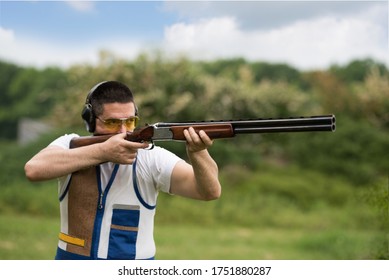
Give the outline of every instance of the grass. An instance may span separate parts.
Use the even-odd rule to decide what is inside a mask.
[[[240,165],[223,169],[221,178],[223,187],[223,194],[219,200],[208,202],[197,201],[161,194],[159,198],[156,217],[155,236],[157,247],[156,259],[318,259],[389,259],[388,232],[388,187],[386,178],[377,179],[374,184],[357,187],[337,176],[328,176],[311,170],[303,170],[293,166],[288,168],[262,167],[253,172]],[[9,184],[1,187],[0,206],[0,259],[54,259],[59,228],[59,220],[57,190],[55,180],[38,184]]]
[[[374,240],[380,236],[379,232],[350,230],[310,231],[298,229],[259,228],[223,227],[209,228],[187,227],[172,225],[157,228],[156,240],[157,244],[157,259],[220,259],[224,260],[235,259],[265,259],[286,260],[293,259],[297,260],[312,259],[317,260],[332,259],[336,260],[345,259],[371,259]]]
[[[56,244],[58,241],[59,220],[55,218],[42,217],[38,216],[30,216],[6,214],[0,214],[0,259],[5,260],[28,260],[32,259],[41,260],[45,260],[54,259],[56,250]]]
[[[156,259],[183,259],[204,260],[219,259],[223,260],[234,259],[312,259],[316,260],[331,259],[374,259],[375,248],[377,241],[385,238],[382,233],[376,230],[334,229],[327,231],[317,230],[274,228],[228,226],[210,226],[171,224],[158,224],[155,229],[155,236],[157,247]],[[0,218],[0,259],[6,260],[49,260],[54,258],[56,248],[59,224],[56,218],[2,214]]]

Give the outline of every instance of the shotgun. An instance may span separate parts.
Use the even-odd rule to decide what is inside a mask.
[[[336,123],[335,115],[321,115],[323,116],[299,117],[278,118],[258,119],[224,120],[180,122],[161,122],[136,128],[133,132],[127,132],[126,140],[136,142],[148,142],[152,143],[155,141],[186,141],[183,130],[193,127],[197,133],[202,130],[212,139],[231,138],[239,134],[268,133],[291,132],[335,131],[336,127]],[[107,134],[105,135],[99,135],[79,137],[73,138],[70,143],[70,148],[74,148],[104,142],[115,134]]]

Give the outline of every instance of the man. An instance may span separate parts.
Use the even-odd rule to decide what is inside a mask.
[[[154,259],[155,247],[153,232],[155,209],[158,191],[200,200],[211,200],[219,198],[221,194],[221,188],[218,178],[218,166],[206,150],[214,143],[203,130],[197,133],[191,128],[185,131],[187,154],[191,164],[187,163],[167,150],[159,147],[149,150],[149,144],[125,141],[126,131],[133,131],[138,120],[138,114],[131,90],[125,85],[116,81],[108,81],[97,84],[89,93],[81,115],[89,132],[96,134],[116,134],[104,142],[69,150],[70,140],[79,135],[73,134],[65,135],[55,140],[26,163],[25,172],[28,179],[34,181],[58,178],[61,222],[56,259]]]

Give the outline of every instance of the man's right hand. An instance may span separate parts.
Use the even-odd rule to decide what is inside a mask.
[[[102,155],[106,162],[110,162],[122,164],[131,164],[135,161],[137,154],[138,149],[144,149],[149,147],[149,143],[144,143],[132,142],[125,139],[127,134],[124,132],[113,136],[106,141],[100,144],[103,151]]]

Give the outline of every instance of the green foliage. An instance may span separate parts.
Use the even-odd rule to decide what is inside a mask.
[[[378,180],[368,189],[363,193],[363,200],[369,204],[374,209],[376,214],[376,218],[379,222],[379,230],[385,234],[377,236],[373,241],[374,243],[375,253],[373,257],[376,259],[389,259],[389,239],[387,235],[389,231],[389,183],[388,178],[382,178],[382,180]]]
[[[319,229],[326,230],[334,227],[359,228],[367,222],[374,228],[380,228],[380,220],[373,222],[377,213],[366,200],[361,189],[356,189],[344,179],[333,176],[327,176],[320,173],[294,167],[286,168],[276,168],[268,166],[260,166],[253,172],[246,168],[237,165],[224,168],[221,175],[223,189],[222,198],[216,201],[208,203],[188,200],[161,195],[159,205],[165,205],[159,211],[158,219],[162,223],[199,223],[207,225],[216,224],[228,224],[231,220],[236,225],[246,227],[263,225],[281,228],[290,228]],[[375,195],[379,194],[375,191],[371,190]]]
[[[295,85],[303,85],[304,82],[299,71],[285,64],[272,64],[264,62],[257,62],[251,63],[241,58],[225,60],[218,60],[213,62],[201,63],[200,64],[203,70],[214,77],[219,77],[221,76],[235,81],[240,80],[247,82],[259,83],[263,81],[267,81],[286,82]]]
[[[22,146],[15,142],[7,141],[0,142],[0,162],[2,170],[2,176],[0,176],[0,186],[5,186],[19,183],[20,181],[25,179],[24,170],[24,165],[32,156],[45,147],[55,138],[63,134],[64,133],[60,131],[56,131],[51,133],[44,135],[37,140],[27,145]]]
[[[389,75],[389,71],[383,63],[379,63],[371,59],[365,59],[363,60],[355,60],[351,62],[344,66],[334,65],[330,67],[329,71],[333,73],[346,83],[354,82],[356,81],[363,82],[371,72],[372,68],[378,69],[380,75]]]
[[[26,182],[22,183],[8,185],[1,188],[2,194],[1,198],[0,213],[17,214],[25,215],[27,212],[29,216],[48,217],[54,217],[58,218],[59,214],[59,204],[57,196],[58,193],[56,181],[48,181],[50,182],[38,183],[34,183],[34,184]]]
[[[288,147],[290,157],[296,162],[303,167],[322,171],[328,174],[334,174],[343,176],[356,185],[362,185],[376,180],[377,176],[385,174],[389,165],[389,157],[385,156],[389,150],[388,132],[375,128],[370,124],[363,120],[356,122],[348,118],[337,117],[337,131],[332,134],[313,133],[308,136],[300,134],[292,135]]]
[[[1,193],[0,206],[0,213],[28,213],[32,215],[45,216],[58,216],[58,206],[56,180],[45,182],[31,183],[26,179],[24,171],[24,165],[31,157],[50,143],[54,137],[57,137],[63,133],[57,131],[53,133],[42,136],[40,139],[29,145],[21,146],[14,143],[2,142],[0,146],[1,151],[0,156],[0,162],[2,170],[2,176],[0,176],[0,189]]]
[[[0,62],[0,94],[2,101],[0,105],[0,128],[2,132],[0,138],[5,139],[15,139],[17,135],[17,124],[20,119],[25,117],[34,118],[39,118],[50,115],[55,104],[64,100],[61,94],[67,86],[66,75],[62,70],[55,68],[48,68],[43,70],[39,70],[32,68],[21,68],[8,64]]]

